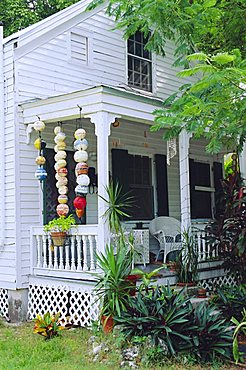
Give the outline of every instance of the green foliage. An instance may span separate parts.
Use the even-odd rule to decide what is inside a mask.
[[[244,334],[242,335],[246,336],[246,309],[244,308],[241,314],[242,318],[241,322],[240,322],[234,317],[233,316],[231,320],[236,326],[233,336],[233,356],[236,363],[236,364],[240,361],[244,362],[244,359],[239,350],[239,346],[238,339],[239,334]]]
[[[177,273],[179,282],[186,283],[196,282],[198,277],[198,256],[196,244],[195,240],[192,234],[191,230],[185,230],[182,234],[182,247],[179,253],[177,261],[176,268]]]
[[[112,245],[107,245],[104,253],[97,253],[96,256],[98,268],[102,270],[102,272],[92,274],[96,280],[95,292],[97,297],[97,302],[101,301],[101,315],[110,316],[110,315],[115,316],[116,315],[121,316],[122,312],[127,309],[129,292],[132,287],[129,281],[125,280],[126,276],[129,275],[131,270],[133,257],[133,253],[131,249],[123,248],[118,248],[116,252]]]
[[[140,279],[141,277],[141,282],[139,288],[137,288],[141,291],[146,290],[144,291],[148,291],[148,290],[156,280],[155,278],[158,274],[161,271],[166,268],[166,265],[164,264],[159,267],[155,269],[150,272],[145,272],[138,268],[134,268],[131,273],[131,274],[135,274],[139,276]]]
[[[98,196],[105,201],[107,205],[107,209],[103,216],[108,221],[109,225],[110,231],[117,234],[123,234],[122,225],[121,227],[121,222],[124,218],[128,218],[130,217],[126,210],[130,208],[132,204],[133,198],[127,194],[122,194],[122,187],[117,182],[115,183],[111,182],[106,188],[107,198],[105,198],[100,195]]]
[[[181,352],[191,348],[191,338],[189,334],[191,327],[190,321],[192,310],[192,306],[189,299],[185,298],[182,291],[176,294],[170,287],[158,287],[146,293],[140,291],[136,297],[132,297],[129,302],[127,311],[122,313],[121,317],[115,317],[116,324],[120,325],[125,336],[130,339],[137,336],[140,337],[150,337],[153,343],[157,346],[161,341],[164,346],[165,345],[169,354],[173,355],[177,352]]]
[[[217,357],[224,357],[229,358],[231,357],[232,339],[232,330],[230,324],[226,320],[221,317],[221,313],[215,310],[215,306],[210,306],[205,303],[197,306],[194,311],[194,322],[195,328],[192,334],[194,346],[193,350],[197,357],[206,362],[209,361],[213,361]]]
[[[35,320],[34,319],[35,325],[33,331],[33,333],[38,334],[45,337],[45,339],[50,339],[58,335],[60,331],[65,329],[65,326],[61,326],[61,321],[59,320],[60,314],[60,313],[53,315],[48,312],[43,315],[44,316],[38,315],[37,316]]]
[[[163,109],[157,109],[153,131],[163,130],[165,139],[177,136],[183,128],[193,133],[195,138],[204,136],[210,141],[206,149],[210,152],[218,152],[225,146],[234,149],[241,148],[246,136],[246,123],[245,116],[246,106],[244,98],[246,77],[245,44],[246,34],[245,19],[246,3],[240,0],[184,0],[180,1],[172,0],[159,1],[145,0],[109,0],[107,10],[108,14],[113,15],[118,23],[116,27],[125,29],[125,37],[127,38],[138,30],[142,31],[149,40],[146,48],[158,54],[165,55],[166,44],[167,40],[172,40],[176,45],[175,53],[177,58],[175,65],[184,68],[178,75],[185,78],[193,75],[193,82],[185,88],[181,87],[172,101],[165,101]],[[104,2],[100,0],[94,0],[90,7],[92,8]]]
[[[4,22],[4,35],[7,36],[41,20],[65,8],[70,5],[74,4],[78,0],[1,0],[0,5],[0,21]]]
[[[224,317],[228,320],[232,319],[232,315],[236,319],[240,321],[242,320],[242,313],[244,308],[246,308],[246,284],[242,284],[234,287],[226,286],[217,289],[217,291],[213,298],[213,302],[218,308],[218,309],[222,311]]]
[[[48,224],[44,226],[44,231],[47,232],[65,232],[69,231],[70,228],[76,226],[76,223],[74,217],[71,215],[67,216],[69,217],[61,216],[58,218],[51,220]]]

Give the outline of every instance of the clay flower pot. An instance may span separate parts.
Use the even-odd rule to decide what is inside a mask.
[[[127,281],[130,287],[129,292],[130,296],[135,296],[136,292],[136,283],[139,278],[141,278],[141,275],[135,274],[131,274],[133,275],[129,275],[125,277],[125,281]]]
[[[109,316],[103,315],[102,314],[101,319],[102,324],[103,332],[107,334],[112,332],[113,330],[114,325],[114,321],[113,316]]]
[[[208,296],[206,294],[207,292],[205,288],[198,288],[197,293],[197,297],[200,298],[205,298]]]
[[[62,247],[64,244],[67,234],[66,232],[51,232],[51,235],[54,246]]]

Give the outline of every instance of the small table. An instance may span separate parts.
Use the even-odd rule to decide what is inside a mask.
[[[141,228],[143,229],[134,229],[132,230],[134,238],[134,249],[139,253],[137,254],[136,254],[134,259],[134,263],[143,263],[144,265],[149,262],[149,229]]]

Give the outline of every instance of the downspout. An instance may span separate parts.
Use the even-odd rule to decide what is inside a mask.
[[[2,206],[1,210],[0,223],[0,246],[1,250],[4,246],[5,234],[5,136],[4,138],[5,131],[5,127],[4,106],[5,102],[4,95],[4,61],[3,38],[3,24],[4,23],[0,22],[0,161],[1,165],[0,178],[0,203]]]

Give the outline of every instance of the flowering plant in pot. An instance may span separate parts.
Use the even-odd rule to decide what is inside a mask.
[[[76,226],[75,220],[72,214],[67,217],[63,216],[61,216],[58,218],[51,220],[48,224],[44,226],[44,231],[51,234],[52,239],[54,246],[63,246],[65,241],[65,239],[71,227]]]

